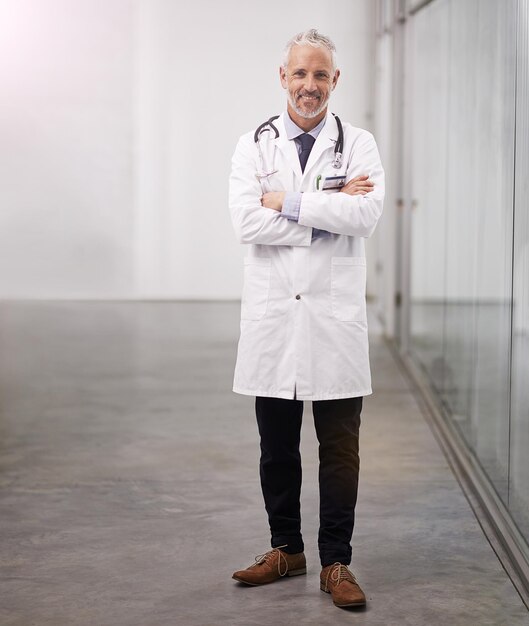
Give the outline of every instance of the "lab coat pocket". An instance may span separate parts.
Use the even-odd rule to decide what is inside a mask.
[[[366,280],[366,259],[362,257],[333,257],[331,261],[331,291],[332,313],[338,320],[351,322],[366,321],[366,304],[365,300]]]
[[[265,316],[267,308],[270,288],[271,264],[271,258],[251,257],[244,257],[244,279],[241,303],[241,320],[260,320]]]

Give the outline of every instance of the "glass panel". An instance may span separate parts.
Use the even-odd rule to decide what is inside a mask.
[[[444,365],[445,372],[442,398],[453,420],[458,424],[467,440],[471,443],[470,414],[473,364],[474,358],[474,329],[475,319],[474,293],[476,270],[475,244],[478,220],[477,213],[477,176],[476,147],[479,130],[475,116],[478,94],[476,88],[476,60],[478,28],[478,0],[469,0],[463,3],[451,2],[449,65],[450,70],[448,147],[446,216],[447,220],[447,236],[445,326]]]
[[[413,82],[413,96],[409,99],[413,106],[412,121],[413,125],[411,174],[414,203],[411,228],[410,348],[438,390],[442,388],[444,374],[443,347],[443,311],[444,289],[446,162],[447,138],[447,105],[448,79],[447,55],[448,43],[448,2],[440,0],[417,14],[414,20],[414,40],[411,55]]]
[[[520,17],[518,21],[518,64],[517,81],[515,210],[513,333],[512,395],[511,418],[511,473],[509,497],[511,513],[525,537],[529,537],[529,462],[528,458],[529,444],[529,176],[529,34],[528,30],[529,18],[529,1],[524,0],[520,2]]]
[[[508,491],[511,316],[514,158],[515,30],[516,1],[473,0],[447,1],[430,4],[414,17],[414,46],[412,50],[413,95],[412,187],[418,205],[412,212],[412,235],[410,344],[413,354],[426,370],[448,413],[481,463],[501,497],[507,502]]]
[[[515,106],[516,0],[507,0],[501,3],[490,0],[479,3],[477,43],[476,89],[478,94],[475,116],[477,130],[475,159],[477,176],[475,184],[478,217],[474,236],[476,260],[475,288],[476,308],[475,386],[471,414],[473,436],[471,440],[481,464],[504,502],[508,501],[511,309],[512,291],[512,266]]]
[[[412,193],[417,205],[412,209],[410,346],[412,354],[428,374],[452,422],[456,425],[525,537],[529,538],[529,267],[529,0],[465,0],[440,0],[428,5],[414,16],[409,61],[412,86],[408,97],[412,105]]]
[[[445,359],[448,376],[445,380],[444,399],[452,418],[475,453],[503,499],[507,501],[509,414],[509,401],[513,186],[515,63],[514,32],[515,0],[500,4],[490,1],[470,0],[464,3],[452,2],[451,20],[448,197],[446,296],[445,332]]]

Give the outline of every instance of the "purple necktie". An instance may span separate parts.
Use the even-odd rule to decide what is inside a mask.
[[[303,173],[309,157],[310,153],[316,139],[310,134],[305,133],[298,136],[297,139],[300,141],[302,149],[299,155],[300,163],[301,167]]]

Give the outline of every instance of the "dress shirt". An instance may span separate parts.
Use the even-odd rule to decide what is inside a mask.
[[[298,221],[302,196],[302,192],[286,192],[284,197],[282,211],[279,213],[284,217],[294,221]],[[287,112],[284,117],[284,122],[286,133],[288,140],[294,140],[299,155],[302,149],[301,143],[297,137],[306,132],[296,125],[292,120]],[[317,126],[307,133],[316,139],[326,121],[325,116]],[[331,236],[328,231],[313,228],[312,239],[321,238]]]

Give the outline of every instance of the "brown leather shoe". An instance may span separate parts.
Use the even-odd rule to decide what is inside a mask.
[[[320,589],[325,592],[331,594],[334,604],[339,607],[364,606],[366,603],[366,598],[364,593],[358,584],[355,577],[346,565],[337,562],[323,568],[320,575]]]
[[[232,576],[233,579],[246,584],[255,586],[273,582],[285,576],[293,576],[306,574],[306,562],[304,553],[288,554],[279,549],[287,546],[281,546],[277,548],[274,548],[263,554],[255,557],[256,562],[246,569],[236,571]]]

